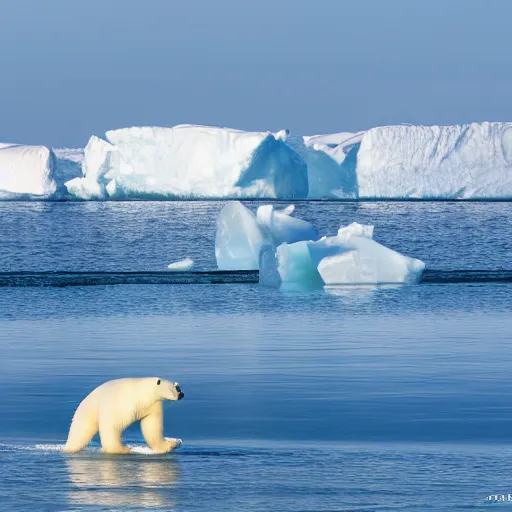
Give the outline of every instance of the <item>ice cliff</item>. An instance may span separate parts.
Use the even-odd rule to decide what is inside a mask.
[[[54,149],[38,146],[0,144],[0,199],[78,199],[82,200],[204,198],[337,199],[512,199],[512,123],[484,123],[450,126],[382,126],[365,131],[306,136],[292,135],[286,129],[278,132],[247,132],[228,128],[182,125],[169,128],[151,127],[135,127],[108,131],[104,138],[92,136],[84,150]]]

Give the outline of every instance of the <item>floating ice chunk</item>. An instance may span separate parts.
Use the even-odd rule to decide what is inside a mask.
[[[291,244],[284,243],[277,248],[277,270],[281,279],[281,290],[294,291],[321,288],[324,284],[317,270],[314,258],[310,251],[310,246],[311,242],[301,241]],[[274,279],[275,283],[279,282]]]
[[[218,268],[222,270],[258,270],[259,256],[260,250],[265,241],[264,236],[257,223],[255,215],[238,201],[227,203],[223,208],[219,214],[217,221],[217,227],[215,243],[215,252]]]
[[[291,243],[301,240],[316,240],[319,236],[316,228],[306,221],[292,217],[293,205],[277,212],[272,205],[263,205],[258,208],[256,216],[239,202],[229,202],[220,212],[217,222],[216,245],[216,255],[218,268],[226,270],[254,270],[259,268],[260,252],[263,245],[267,244],[275,248],[284,242]]]
[[[172,270],[173,271],[186,271],[190,270],[193,266],[194,264],[193,260],[189,258],[185,258],[185,259],[175,262],[172,263],[168,265],[168,269]]]
[[[20,196],[28,196],[38,198],[47,198],[53,195],[57,189],[57,184],[53,178],[54,162],[54,156],[50,149],[44,146],[5,145],[0,148],[0,190],[4,198]]]
[[[318,272],[326,285],[345,284],[381,284],[404,283],[410,284],[419,282],[425,266],[422,261],[405,256],[382,245],[369,238],[358,236],[351,236],[347,242],[348,247],[352,250],[323,258],[318,265]]]
[[[257,222],[267,239],[271,240],[276,247],[283,243],[292,243],[303,240],[315,240],[319,238],[318,232],[312,224],[306,221],[290,216],[290,214],[280,211],[276,211],[272,205],[263,205],[258,208],[256,216]]]
[[[290,244],[283,243],[277,249],[274,263],[269,253],[259,260],[263,262],[260,268],[260,282],[268,286],[280,286],[284,290],[295,290],[320,288],[324,285],[415,283],[419,282],[425,265],[422,261],[402,255],[372,240],[373,227],[354,223],[339,230],[337,235],[332,237],[323,237],[317,241],[302,241]],[[276,269],[279,275],[279,280],[274,274]]]
[[[454,198],[512,198],[512,123],[485,122],[454,126],[388,126],[370,129],[363,137],[357,155],[357,178],[360,198]]]

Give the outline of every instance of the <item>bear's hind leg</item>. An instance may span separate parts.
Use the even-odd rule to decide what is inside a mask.
[[[84,415],[80,415],[73,418],[66,443],[63,450],[66,453],[76,453],[81,451],[87,446],[98,431],[98,424],[97,420],[88,418]]]
[[[132,452],[127,446],[122,443],[122,433],[124,429],[119,429],[114,426],[108,424],[106,425],[100,422],[99,429],[100,438],[102,447],[102,452],[110,454],[128,454]]]

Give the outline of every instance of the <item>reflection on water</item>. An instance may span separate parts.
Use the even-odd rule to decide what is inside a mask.
[[[400,284],[382,284],[378,285],[374,284],[361,284],[357,285],[332,285],[324,286],[323,289],[326,294],[343,298],[344,303],[354,303],[354,304],[367,302],[371,300],[374,293],[380,290],[392,290],[401,288],[408,285]]]
[[[69,503],[76,506],[92,505],[110,507],[170,508],[176,505],[174,489],[180,474],[178,462],[172,457],[161,458],[136,456],[116,457],[87,453],[67,457],[66,462],[71,488],[68,493]]]

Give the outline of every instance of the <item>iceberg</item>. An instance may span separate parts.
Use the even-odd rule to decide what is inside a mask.
[[[302,136],[292,135],[288,130],[252,132],[220,127],[181,125],[168,128],[156,127],[134,127],[108,131],[105,139],[92,135],[84,150],[0,143],[0,199],[43,199],[122,200],[215,198],[322,199],[512,199],[512,122],[484,122],[452,126],[423,126],[403,125],[378,127],[365,131]]]
[[[54,156],[51,150],[44,146],[32,146],[8,144],[4,143],[0,147],[0,196],[5,199],[24,198],[42,199],[51,197],[57,191],[57,185],[53,177],[54,161]]]
[[[217,219],[217,228],[215,242],[215,253],[218,269],[223,270],[257,270],[259,263],[259,253],[265,241],[264,236],[257,223],[255,215],[238,201],[233,201],[223,207]]]
[[[373,128],[364,134],[357,152],[357,162],[356,167],[359,198],[387,199],[408,198],[435,199],[495,199],[512,197],[512,123],[496,122],[485,122],[454,126],[418,126],[404,125]]]
[[[317,266],[318,271],[323,281],[327,285],[352,284],[415,284],[419,281],[426,265],[421,261],[401,254],[378,243],[370,238],[358,236],[352,236],[346,243],[347,250],[331,256],[324,257]]]
[[[255,215],[239,201],[233,201],[223,207],[218,217],[215,244],[215,251],[218,268],[222,270],[258,270],[260,262],[260,254],[264,246],[270,246],[275,253],[276,247],[284,243],[293,243],[301,240],[318,239],[319,235],[315,227],[308,222],[291,216],[295,207],[291,205],[282,210],[275,210],[273,205],[264,205],[259,207]]]
[[[283,141],[281,135],[276,136],[269,132],[247,132],[227,128],[187,125],[179,125],[171,128],[155,127],[134,127],[108,131],[106,135],[108,142],[96,138],[90,140],[85,152],[84,165],[84,174],[80,182],[74,181],[66,184],[70,193],[87,198],[97,197],[98,190],[109,198],[231,198],[235,197],[254,198],[308,198],[307,166],[295,151]],[[116,185],[108,186],[113,180]]]
[[[260,275],[260,284],[277,287],[283,290],[299,290],[320,288],[326,285],[412,284],[419,282],[426,265],[421,261],[401,254],[384,246],[373,240],[373,227],[354,223],[339,230],[337,236],[323,237],[317,241],[302,241],[290,244],[283,243],[277,249],[273,260],[269,249],[261,256]]]

